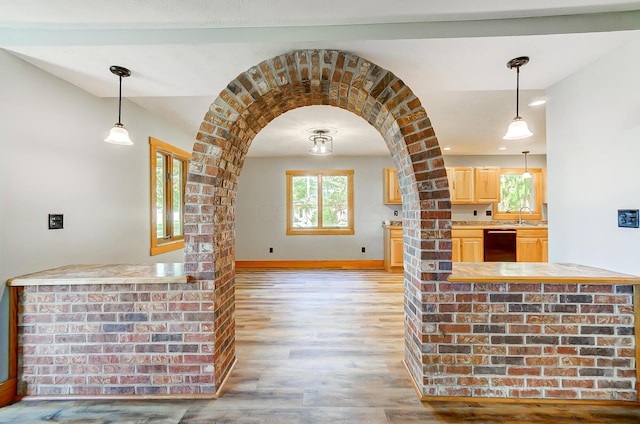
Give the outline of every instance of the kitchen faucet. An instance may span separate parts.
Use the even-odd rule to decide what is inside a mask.
[[[532,215],[532,211],[531,208],[527,207],[528,206],[524,206],[519,209],[519,217],[518,224],[521,225],[522,225],[522,212],[525,208],[526,209],[528,210],[530,215]]]

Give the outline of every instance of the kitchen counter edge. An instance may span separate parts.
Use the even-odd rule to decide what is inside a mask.
[[[640,284],[640,277],[583,265],[567,263],[523,262],[455,262],[452,266],[452,273],[448,278],[448,282],[484,282],[549,283],[570,284],[574,283],[591,284]]]
[[[195,277],[185,274],[183,263],[158,263],[154,264],[103,264],[69,265],[12,278],[6,281],[8,286],[27,286],[97,284],[157,283],[186,283],[194,281]]]

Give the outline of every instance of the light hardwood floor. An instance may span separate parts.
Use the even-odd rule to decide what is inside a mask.
[[[62,422],[67,423],[185,423],[192,424],[215,423],[412,423],[613,423],[617,424],[640,423],[640,408],[624,407],[544,405],[540,404],[514,405],[478,403],[420,402],[403,366],[403,297],[402,276],[379,271],[304,270],[240,270],[237,275],[236,306],[238,364],[225,386],[221,397],[217,400],[48,402],[22,402],[0,410],[0,423]]]

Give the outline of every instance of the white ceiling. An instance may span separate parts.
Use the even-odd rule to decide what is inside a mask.
[[[545,96],[546,89],[628,41],[640,37],[640,1],[588,0],[490,0],[406,0],[396,3],[368,0],[326,0],[322,2],[302,0],[137,0],[20,0],[0,0],[0,47],[98,97],[117,97],[117,78],[109,72],[109,65],[126,66],[133,75],[123,81],[123,95],[133,102],[195,135],[206,111],[221,90],[240,73],[263,60],[296,49],[341,49],[357,54],[395,73],[416,93],[429,114],[442,147],[452,147],[448,154],[517,154],[526,149],[534,154],[545,153],[545,107],[528,107],[527,102]],[[338,129],[334,137],[335,155],[387,154],[382,138],[364,120],[337,108],[317,106],[293,110],[272,121],[254,140],[249,156],[304,155],[310,146],[305,131],[310,128],[329,127]],[[535,135],[528,140],[505,142],[501,138],[515,112],[515,71],[506,68],[506,61],[523,54],[531,58],[530,63],[521,69],[520,115],[528,121]],[[126,106],[123,110],[123,123],[127,125]]]

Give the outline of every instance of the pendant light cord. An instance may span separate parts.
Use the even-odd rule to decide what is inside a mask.
[[[118,124],[122,125],[121,124],[121,111],[122,91],[122,77],[120,74],[119,79],[119,100],[118,119]]]
[[[516,100],[516,116],[519,117],[519,74],[520,66],[518,66],[516,67],[517,71],[517,81]]]

